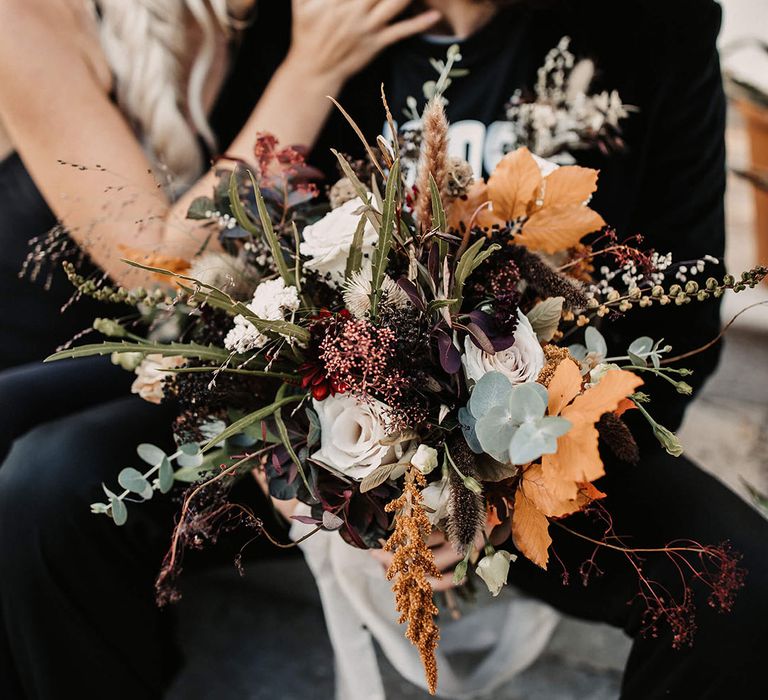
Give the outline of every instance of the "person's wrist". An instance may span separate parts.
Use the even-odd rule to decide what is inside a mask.
[[[324,95],[337,96],[347,79],[343,72],[337,69],[327,69],[293,52],[289,53],[277,71],[296,85],[301,87],[302,91],[308,91]]]

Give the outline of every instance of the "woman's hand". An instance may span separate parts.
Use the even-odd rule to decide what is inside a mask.
[[[426,30],[440,19],[441,13],[433,9],[402,20],[395,20],[411,2],[411,0],[293,0],[293,21],[291,46],[285,65],[324,85],[329,93],[337,92],[348,79],[361,70],[383,49],[396,42]]]
[[[427,545],[430,547],[436,567],[444,574],[441,578],[428,578],[434,591],[445,591],[455,588],[457,584],[453,583],[453,569],[464,557],[457,553],[453,546],[446,538],[444,533],[438,530],[434,530],[427,541]],[[385,570],[389,568],[393,558],[393,554],[382,549],[371,549],[370,553],[382,566]],[[480,549],[483,545],[483,538],[479,535],[476,544]]]

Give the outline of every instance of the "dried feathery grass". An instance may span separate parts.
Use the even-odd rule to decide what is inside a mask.
[[[395,512],[395,529],[384,546],[384,550],[393,553],[393,560],[387,571],[387,580],[395,580],[393,587],[400,624],[407,623],[406,637],[417,647],[423,664],[430,694],[435,695],[437,684],[437,665],[435,653],[440,635],[435,621],[438,611],[433,599],[433,589],[427,577],[441,578],[441,574],[435,565],[431,549],[427,546],[426,541],[431,531],[431,525],[422,504],[421,490],[426,484],[426,479],[418,470],[412,468],[407,471],[403,493],[386,505],[387,512]]]
[[[446,202],[447,198],[449,164],[448,153],[448,124],[442,102],[438,99],[434,99],[429,102],[424,111],[422,123],[422,131],[423,151],[416,184],[417,188],[417,196],[414,208],[415,216],[423,231],[429,230],[431,226],[432,213],[432,206],[430,182],[430,174],[434,180],[442,200]]]

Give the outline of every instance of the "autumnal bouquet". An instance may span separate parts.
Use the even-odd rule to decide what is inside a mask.
[[[453,574],[456,584],[481,579],[494,596],[500,592],[517,552],[544,569],[549,562],[550,528],[575,512],[599,507],[604,495],[594,484],[605,472],[599,449],[601,439],[622,461],[637,462],[638,448],[622,417],[627,410],[640,411],[669,453],[680,454],[678,439],[649,415],[642,377],[655,374],[687,394],[686,369],[670,366],[662,340],[642,337],[613,353],[596,327],[603,319],[638,308],[708,299],[758,283],[765,269],[698,283],[709,260],[686,261],[687,277],[669,257],[621,243],[588,203],[597,186],[598,172],[578,166],[557,167],[522,148],[506,155],[486,182],[473,179],[469,165],[447,156],[447,125],[441,101],[434,99],[425,110],[415,180],[406,179],[399,142],[366,145],[369,160],[354,163],[337,153],[342,179],[328,190],[330,209],[320,203],[302,154],[261,135],[252,165],[224,171],[213,197],[195,200],[188,215],[210,228],[221,249],[202,253],[183,271],[157,259],[131,263],[172,281],[175,290],[151,292],[99,286],[67,269],[79,292],[107,300],[133,302],[155,321],[173,315],[182,329],[170,343],[145,339],[117,320],[98,319],[94,326],[112,339],[59,352],[52,359],[112,353],[116,361],[137,372],[134,390],[151,401],[173,400],[179,408],[173,428],[178,447],[171,455],[148,443],[137,447],[149,470],[124,469],[117,477],[122,490],[104,488],[107,500],[91,507],[121,525],[127,518],[126,503],[169,491],[176,481],[189,482],[173,541],[157,583],[160,602],[175,598],[173,584],[185,545],[196,546],[222,524],[240,523],[263,531],[262,522],[243,506],[226,500],[234,479],[257,469],[274,499],[307,503],[310,515],[295,516],[315,530],[334,530],[354,548],[383,548],[393,555],[388,571],[407,636],[419,649],[432,693],[436,687],[437,610],[430,581],[441,576],[426,542],[433,530],[441,531],[462,557]],[[726,610],[742,581],[735,557],[726,548],[679,545],[663,551],[670,557],[692,556],[703,562],[699,578],[712,587],[717,604]],[[641,591],[649,603],[649,628],[666,615],[674,626],[675,606],[639,574]]]

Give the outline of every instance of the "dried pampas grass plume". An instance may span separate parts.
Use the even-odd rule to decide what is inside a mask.
[[[448,124],[443,105],[441,99],[432,99],[425,109],[422,121],[422,133],[423,151],[417,181],[417,197],[414,208],[415,216],[423,231],[429,230],[431,226],[432,210],[430,175],[434,179],[442,201],[447,200],[447,190],[449,166],[448,151]]]

